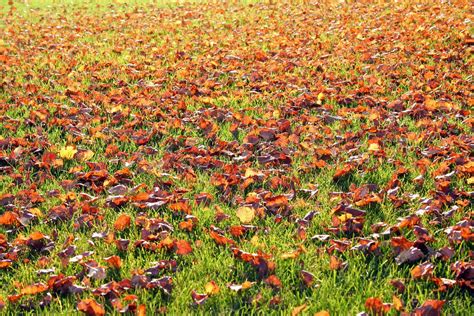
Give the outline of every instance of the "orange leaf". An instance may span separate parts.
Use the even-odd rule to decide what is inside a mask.
[[[280,289],[282,286],[282,284],[279,278],[275,275],[270,275],[265,281],[265,283],[269,285],[275,289]]]
[[[80,311],[84,312],[86,315],[91,316],[101,316],[105,315],[105,310],[103,306],[95,301],[94,299],[85,299],[80,301],[77,305],[77,309]]]
[[[119,256],[115,255],[111,256],[103,259],[111,266],[111,267],[116,269],[120,269],[121,265],[121,258]]]
[[[383,303],[380,298],[375,297],[371,297],[367,299],[365,303],[365,307],[371,312],[376,315],[381,315],[385,314],[389,311],[391,307],[390,304]]]
[[[181,255],[186,255],[192,252],[193,251],[190,245],[187,241],[183,240],[177,240],[175,244],[176,250],[176,254]]]
[[[219,288],[215,281],[212,280],[205,284],[205,290],[208,295],[213,295],[218,294],[220,289]]]
[[[19,223],[17,215],[15,213],[8,211],[0,215],[0,225],[11,226],[17,226]]]
[[[338,270],[342,268],[343,266],[343,262],[338,258],[334,256],[331,256],[330,258],[330,262],[329,266],[331,270]]]
[[[403,301],[399,298],[397,296],[393,295],[392,298],[394,308],[398,311],[402,311],[404,306],[403,303]]]
[[[121,214],[117,219],[114,224],[114,226],[115,230],[120,231],[122,231],[129,227],[131,222],[131,218],[129,215],[125,214]]]
[[[137,307],[136,316],[146,316],[146,306],[143,304],[142,304]]]
[[[296,316],[300,314],[302,312],[307,309],[307,304],[303,304],[303,305],[298,306],[293,309],[291,313],[291,316]]]
[[[44,292],[44,291],[48,290],[49,287],[46,284],[42,283],[34,283],[36,284],[29,285],[23,288],[20,293],[23,295],[32,295]]]

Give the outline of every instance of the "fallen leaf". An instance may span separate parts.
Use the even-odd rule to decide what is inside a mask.
[[[25,286],[25,287],[21,289],[20,293],[23,295],[33,295],[44,292],[45,291],[49,289],[49,288],[46,284],[42,283],[34,283],[36,284]]]
[[[205,303],[209,297],[207,294],[200,294],[196,292],[193,290],[191,294],[193,301],[195,305],[201,305]]]
[[[62,147],[59,152],[59,156],[64,159],[69,160],[73,159],[75,154],[78,152],[76,148],[73,146],[65,146],[67,147]]]
[[[282,288],[282,284],[279,278],[275,275],[272,275],[265,279],[265,283],[269,285],[273,288],[276,289],[280,289]]]
[[[105,310],[103,306],[95,301],[94,299],[82,299],[77,305],[77,309],[82,312],[89,316],[101,316],[105,315]]]
[[[307,304],[305,304],[307,303],[303,304],[294,308],[293,309],[291,312],[291,316],[295,316],[299,315],[299,314],[307,309]]]
[[[441,310],[446,301],[442,300],[426,300],[422,305],[414,310],[414,315],[419,316],[437,316],[441,315]]]
[[[215,282],[216,281],[211,280],[205,284],[205,288],[206,294],[210,295],[214,295],[219,293],[219,288]]]
[[[114,255],[103,259],[111,266],[111,267],[116,269],[120,269],[121,265],[121,260],[119,256]]]
[[[176,250],[176,254],[179,255],[187,255],[191,253],[193,251],[190,244],[187,241],[183,240],[177,240],[175,244]]]
[[[122,231],[130,227],[131,221],[131,217],[127,214],[121,214],[114,223],[114,227],[116,231]]]
[[[254,219],[255,215],[255,211],[253,208],[243,206],[245,207],[239,207],[236,212],[236,215],[239,219],[241,223],[247,224],[249,223]]]

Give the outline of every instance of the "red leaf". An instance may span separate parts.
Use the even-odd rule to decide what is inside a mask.
[[[306,286],[307,287],[311,287],[314,283],[314,275],[311,273],[307,271],[303,270],[300,271],[300,276]]]
[[[193,290],[191,294],[193,301],[195,305],[200,305],[204,304],[204,302],[210,297],[206,294],[200,294]]]

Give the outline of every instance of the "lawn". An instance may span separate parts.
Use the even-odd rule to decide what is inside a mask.
[[[277,1],[108,1],[0,0],[0,308],[2,314],[171,314],[231,314],[352,315],[362,312],[373,315],[471,315],[474,286],[473,208],[474,162],[473,19],[471,1],[313,1],[281,3]]]

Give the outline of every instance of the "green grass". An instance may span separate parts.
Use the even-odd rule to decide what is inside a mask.
[[[14,159],[11,169],[0,172],[0,194],[16,195],[14,213],[37,207],[42,214],[23,228],[0,227],[10,246],[17,245],[20,253],[10,268],[0,270],[0,297],[5,303],[4,314],[74,314],[80,299],[95,298],[110,314],[119,314],[107,298],[92,295],[92,290],[108,282],[122,280],[150,267],[156,260],[175,259],[178,267],[176,273],[165,273],[173,278],[173,292],[169,297],[158,290],[130,289],[125,293],[137,295],[137,304],[145,304],[149,315],[165,311],[170,314],[289,314],[296,307],[307,304],[306,315],[325,310],[334,315],[348,315],[364,311],[367,298],[376,297],[390,303],[394,294],[402,299],[408,312],[430,299],[446,300],[442,314],[469,315],[472,311],[471,293],[457,286],[446,292],[438,292],[432,281],[412,279],[410,272],[415,265],[396,265],[389,237],[380,237],[380,255],[368,255],[349,250],[334,254],[349,265],[338,272],[329,269],[328,243],[310,239],[316,234],[330,234],[332,240],[346,239],[353,246],[360,240],[356,235],[338,236],[328,232],[332,217],[331,210],[341,201],[330,194],[373,183],[383,190],[400,165],[408,168],[408,174],[400,179],[400,193],[421,195],[398,208],[384,194],[381,202],[362,207],[367,211],[361,237],[373,238],[370,225],[383,221],[390,226],[421,208],[421,197],[437,199],[434,173],[451,154],[470,159],[465,139],[472,130],[469,91],[472,60],[459,35],[469,33],[469,23],[457,23],[448,17],[468,18],[468,6],[460,1],[455,5],[439,4],[446,13],[438,16],[429,5],[417,7],[409,2],[373,4],[362,3],[274,5],[256,1],[208,4],[197,1],[71,1],[35,0],[15,3],[15,11],[4,1],[0,2],[0,55],[8,58],[0,63],[0,156]],[[128,187],[144,184],[144,192],[160,185],[188,200],[198,221],[191,233],[177,228],[185,216],[174,214],[167,205],[160,209],[139,209],[129,203],[116,210],[104,203],[109,193],[82,187],[64,188],[63,181],[77,179],[77,172],[88,172],[94,167],[78,159],[64,160],[62,166],[48,170],[36,166],[42,155],[34,151],[57,152],[67,144],[95,152],[90,162],[104,163],[110,176],[126,167],[133,172]],[[265,189],[275,195],[292,193],[287,184],[291,178],[298,190],[317,185],[319,192],[313,200],[299,193],[290,203],[292,214],[278,223],[270,213],[251,221],[258,229],[234,240],[243,251],[271,253],[282,288],[276,291],[260,279],[252,266],[233,257],[230,248],[216,245],[209,235],[211,224],[223,229],[240,224],[235,212],[245,199]],[[141,238],[141,229],[133,222],[140,214],[169,221],[174,228],[171,238],[190,242],[194,252],[184,257],[162,249],[154,252],[136,248],[132,244]],[[40,282],[47,283],[50,276],[36,274],[42,268],[55,268],[55,274],[77,275],[75,284],[87,287],[82,295],[54,295],[48,307],[29,309],[46,294],[26,295],[16,303],[9,302],[8,296],[19,293],[24,286]],[[219,151],[225,147],[236,156],[251,150],[244,141],[263,127],[277,128],[289,120],[292,130],[276,142],[255,146],[254,156],[265,156],[275,150],[286,153],[293,162],[267,165],[255,158],[241,162]],[[123,263],[119,272],[109,267],[104,280],[91,280],[83,275],[81,263],[62,265],[58,254],[71,233],[77,254],[93,250],[91,258],[106,268],[105,257],[119,255]],[[442,213],[454,205],[461,206],[453,216],[435,225],[435,215],[421,215],[423,225],[435,239],[429,246],[435,250],[449,245],[444,229],[472,215],[469,197],[458,197],[440,207]],[[404,115],[382,105],[400,99],[407,108],[415,104],[417,93],[459,106],[448,110],[430,111],[423,117]],[[266,174],[245,189],[236,184],[230,200],[212,183],[216,174],[228,173],[231,167],[243,175],[249,167]],[[118,251],[115,244],[91,237],[94,232],[114,231],[113,224],[121,212],[132,216],[132,226],[114,236],[132,241],[127,252]],[[432,258],[435,276],[454,279],[450,263],[471,260],[472,242],[466,241],[452,246],[456,254],[446,262]],[[423,185],[412,182],[420,173],[421,151],[434,146],[449,146],[446,157],[430,160]],[[29,235],[38,230],[56,243],[48,255],[32,251],[24,244]],[[64,204],[67,193],[76,195],[69,204],[76,210],[70,220],[51,223],[46,219],[53,208]],[[77,220],[83,215],[84,193],[98,198],[92,204],[98,207],[90,226],[77,227]],[[205,293],[205,284],[213,279],[221,289],[201,306],[192,305],[191,292]],[[334,181],[333,174],[356,154],[365,159],[350,176]],[[298,239],[296,220],[312,210],[320,212],[306,229],[307,240]],[[466,174],[457,173],[450,186],[465,193],[473,190]],[[368,151],[368,139],[379,137],[386,155],[377,157]],[[34,205],[20,195],[23,190],[37,191],[46,201]],[[314,274],[315,285],[307,289],[298,276],[302,268]],[[139,131],[155,132],[146,145],[135,144],[132,136]],[[313,167],[321,149],[334,150],[323,168]],[[304,95],[316,96],[325,94],[320,105],[298,106]],[[209,206],[196,204],[194,195],[205,192],[214,197]],[[238,293],[228,288],[229,283],[257,282],[250,288]],[[215,125],[215,137],[210,137],[199,127],[203,119]],[[404,279],[407,288],[403,294],[396,294],[390,280]],[[435,72],[440,85],[430,89],[425,69]],[[229,220],[216,224],[216,207],[231,215]],[[298,249],[305,249],[296,259],[283,259],[282,255]],[[107,156],[106,147],[113,143],[121,153]],[[202,156],[222,166],[203,168]],[[417,238],[411,230],[404,228],[401,233],[413,242]],[[255,61],[257,51],[265,52],[269,60]],[[282,303],[272,307],[270,301],[278,295]],[[442,175],[458,167],[451,161]],[[43,255],[50,259],[43,267],[38,263]],[[234,123],[240,123],[236,136],[231,132]],[[188,152],[192,146],[201,154]],[[284,185],[274,185],[277,177]],[[174,154],[172,163],[165,160]],[[1,215],[8,210],[0,206]]]

